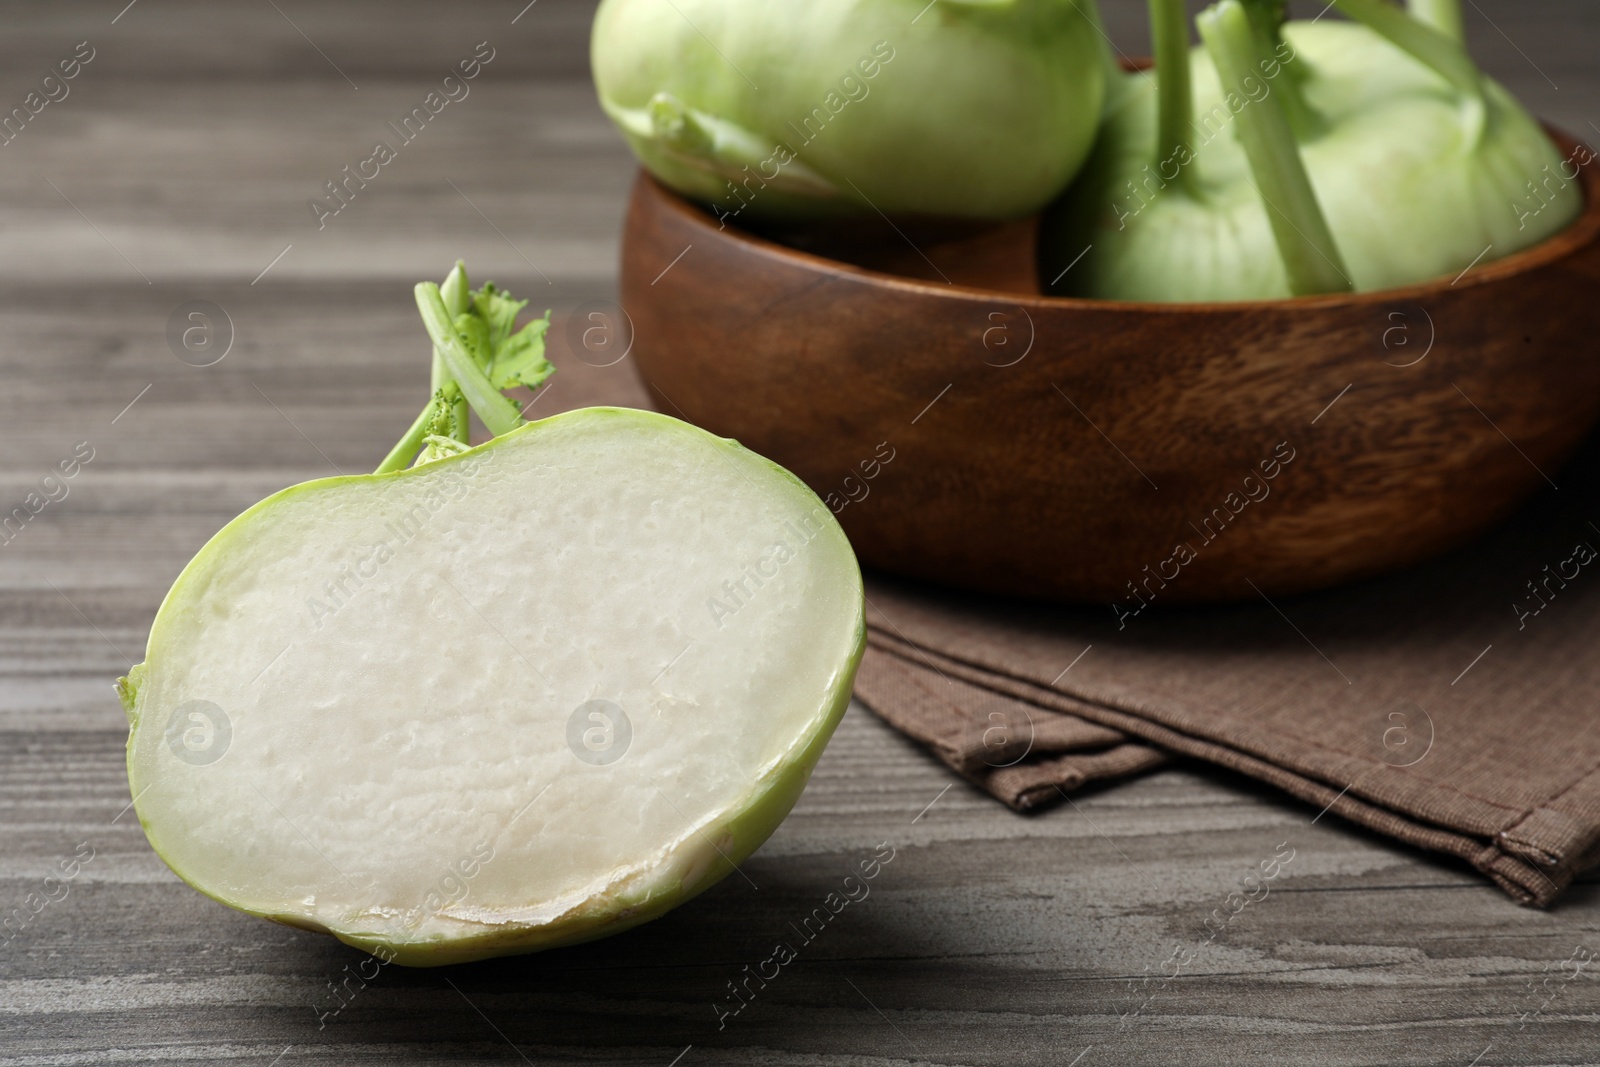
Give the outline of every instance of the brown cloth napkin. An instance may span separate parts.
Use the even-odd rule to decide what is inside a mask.
[[[929,746],[949,766],[1019,811],[1048,802],[1085,783],[1131,775],[1178,755],[1210,761],[1267,782],[1313,805],[1403,841],[1461,857],[1520,901],[1548,905],[1584,868],[1600,860],[1600,505],[1591,472],[1600,469],[1600,450],[1593,440],[1552,489],[1479,543],[1413,570],[1324,593],[1208,608],[1146,610],[1120,627],[1110,607],[1062,609],[933,590],[879,576],[868,580],[869,647],[857,681],[857,697],[888,722]]]

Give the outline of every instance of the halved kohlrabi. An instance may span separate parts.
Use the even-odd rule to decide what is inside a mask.
[[[140,820],[153,847],[180,877],[210,897],[248,913],[322,932],[408,965],[437,965],[600,938],[661,915],[727,875],[766,839],[790,810],[847,704],[864,637],[862,580],[850,546],[827,508],[793,475],[737,445],[661,414],[594,407],[522,425],[474,448],[432,437],[444,453],[411,469],[314,481],[279,492],[232,521],[197,554],[168,594],[151,629],[146,660],[120,685],[131,726],[127,766]],[[469,400],[482,381],[460,382],[472,330],[458,317],[454,336],[431,329],[457,381]]]

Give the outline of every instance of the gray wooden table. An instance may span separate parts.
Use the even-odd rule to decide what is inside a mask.
[[[1600,882],[1591,875],[1551,912],[1522,909],[1465,869],[1370,835],[1243,780],[1193,766],[1163,771],[1030,818],[1017,817],[962,783],[859,707],[852,708],[791,820],[737,877],[655,924],[591,946],[443,971],[384,970],[333,1016],[329,986],[362,956],[327,939],[237,915],[183,886],[150,850],[127,807],[124,722],[109,683],[140,655],[155,606],[185,561],[224,521],[269,492],[315,475],[370,469],[414,413],[427,382],[409,286],[457,258],[563,314],[613,295],[617,235],[632,162],[593,101],[586,70],[588,2],[315,5],[303,0],[95,0],[78,4],[8,3],[0,14],[0,111],[16,107],[59,61],[90,53],[76,79],[0,150],[0,494],[8,511],[84,441],[94,458],[0,553],[0,913],[19,907],[65,859],[93,857],[0,947],[0,1065],[236,1063],[888,1064],[1526,1064],[1600,1062],[1600,984],[1572,955],[1600,952]],[[1600,9],[1574,1],[1473,0],[1467,10],[1476,54],[1534,108],[1567,129],[1600,137]],[[849,908],[743,1011],[720,1028],[713,1002],[881,841],[897,850],[867,899]],[[483,40],[495,51],[480,77],[321,229],[307,204]],[[1203,918],[1282,844],[1297,856],[1267,897],[1240,913],[1176,975],[1172,954],[1197,949]],[[177,359],[167,337],[173,311],[191,300],[217,304],[226,358],[203,368]],[[627,363],[596,369],[558,343],[548,411],[634,385]],[[1108,4],[1109,29],[1128,53],[1144,52],[1141,4]]]

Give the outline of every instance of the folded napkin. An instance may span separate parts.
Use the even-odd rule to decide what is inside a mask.
[[[1482,541],[1419,568],[1320,594],[1205,608],[1149,609],[1121,620],[1109,607],[1053,608],[935,590],[875,575],[868,582],[869,647],[857,681],[857,697],[891,724],[925,744],[950,767],[1019,811],[1047,803],[1086,783],[1131,775],[1176,755],[1202,759],[1252,776],[1322,809],[1414,845],[1459,856],[1520,901],[1547,905],[1586,867],[1600,860],[1600,495],[1589,472],[1600,470],[1600,450],[1592,441],[1558,484]]]

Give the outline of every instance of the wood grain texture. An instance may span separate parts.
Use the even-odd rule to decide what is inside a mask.
[[[1470,873],[1383,841],[1242,781],[1192,766],[1166,771],[1024,819],[969,788],[861,709],[851,710],[794,814],[746,867],[759,890],[736,878],[655,924],[593,946],[439,972],[384,970],[319,1030],[332,982],[364,958],[332,941],[234,914],[176,882],[125,814],[124,725],[109,683],[140,654],[154,608],[182,565],[217,527],[265,494],[307,477],[374,466],[422,401],[428,374],[407,286],[461,255],[477,270],[556,309],[550,411],[626,390],[643,403],[631,358],[605,368],[568,330],[615,296],[615,243],[634,167],[583,83],[588,4],[541,0],[512,24],[523,3],[454,5],[180,3],[103,4],[8,4],[0,44],[0,100],[13,102],[83,38],[99,50],[71,92],[0,153],[0,492],[10,508],[80,440],[96,451],[69,491],[0,550],[0,912],[17,909],[82,841],[95,851],[65,892],[0,947],[0,1067],[73,1064],[574,1064],[881,1065],[1252,1064],[1567,1064],[1600,1062],[1600,987],[1593,968],[1568,981],[1575,947],[1600,953],[1600,884],[1590,877],[1549,913],[1519,909]],[[1480,3],[1516,46],[1468,6],[1475,48],[1537,110],[1571,129],[1600,114],[1597,12],[1577,3]],[[467,101],[454,105],[321,232],[304,202],[482,39],[499,50]],[[881,841],[898,850],[866,901],[850,906],[723,1030],[711,1005]],[[180,363],[165,340],[171,310],[194,298],[224,306],[236,329],[232,352],[211,368]],[[1283,841],[1297,852],[1282,878],[1200,950],[1200,923]],[[1127,51],[1141,50],[1142,4],[1107,4],[1110,29]],[[1177,950],[1195,952],[1176,978],[1130,989]],[[294,26],[361,86],[354,91]]]

